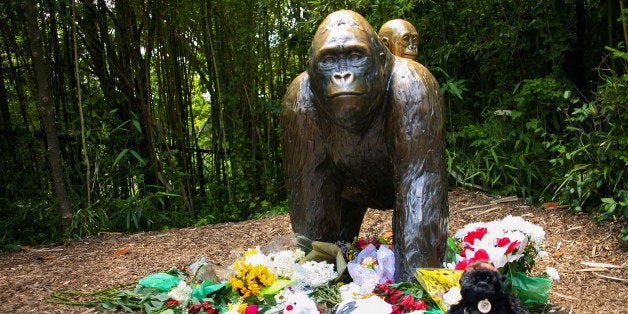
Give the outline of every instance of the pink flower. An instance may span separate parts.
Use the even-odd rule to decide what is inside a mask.
[[[259,312],[257,305],[251,305],[247,306],[244,312],[246,314],[258,314],[258,310]]]

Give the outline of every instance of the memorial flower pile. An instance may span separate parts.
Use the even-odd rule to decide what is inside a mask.
[[[441,314],[460,300],[460,277],[466,266],[476,260],[488,260],[506,277],[509,290],[526,302],[547,303],[547,293],[552,279],[528,276],[536,257],[543,256],[542,245],[545,235],[543,229],[518,217],[509,216],[501,220],[484,223],[471,223],[455,233],[448,243],[448,260],[443,269],[417,269],[414,282],[394,282],[394,253],[384,240],[375,238],[357,238],[351,243],[336,243],[312,242],[312,250],[307,254],[299,249],[263,253],[259,247],[249,249],[229,267],[229,276],[223,279],[206,275],[212,266],[203,259],[190,265],[174,267],[166,272],[151,274],[141,279],[133,291],[121,289],[100,298],[96,309],[105,310],[141,311],[145,313],[213,313],[217,314],[294,313],[329,313],[348,314],[371,313],[412,313]],[[550,277],[558,279],[558,273],[547,270]]]

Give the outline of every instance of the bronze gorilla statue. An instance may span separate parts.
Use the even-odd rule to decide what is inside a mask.
[[[284,96],[281,115],[283,158],[291,222],[293,231],[314,240],[333,242],[340,240],[351,241],[358,233],[367,208],[393,209],[393,247],[396,259],[396,279],[405,281],[412,278],[416,267],[437,267],[441,265],[445,250],[448,226],[447,184],[446,180],[444,112],[438,83],[425,67],[413,61],[393,56],[366,20],[356,12],[344,10],[329,14],[317,29],[311,45],[307,70],[294,79]]]
[[[393,19],[383,24],[379,30],[378,35],[384,44],[391,52],[395,56],[406,58],[416,61],[418,56],[419,39],[419,35],[415,27],[410,23],[402,19]]]

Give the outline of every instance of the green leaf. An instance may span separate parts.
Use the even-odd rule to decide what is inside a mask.
[[[118,154],[112,165],[114,168],[120,160],[126,155],[129,150],[125,148]]]
[[[146,163],[146,161],[134,150],[130,150],[130,153],[143,165],[147,164]]]
[[[135,126],[139,133],[143,133],[142,132],[141,126],[139,121],[134,119],[135,120],[132,120],[133,125]]]
[[[115,311],[117,308],[117,306],[110,301],[106,301],[101,304],[101,307],[106,310]]]
[[[261,290],[260,295],[274,295],[278,293],[284,288],[288,286],[294,282],[292,280],[284,279],[279,279],[274,283],[270,286],[266,287]]]
[[[163,302],[168,301],[170,298],[167,293],[160,293],[155,296],[156,299]]]

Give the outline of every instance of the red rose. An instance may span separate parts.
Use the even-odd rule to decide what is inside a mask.
[[[388,303],[395,305],[400,303],[403,296],[403,293],[397,289],[390,294],[388,301]]]
[[[181,303],[180,301],[173,299],[171,299],[167,301],[165,305],[168,306],[173,306],[180,305]]]

